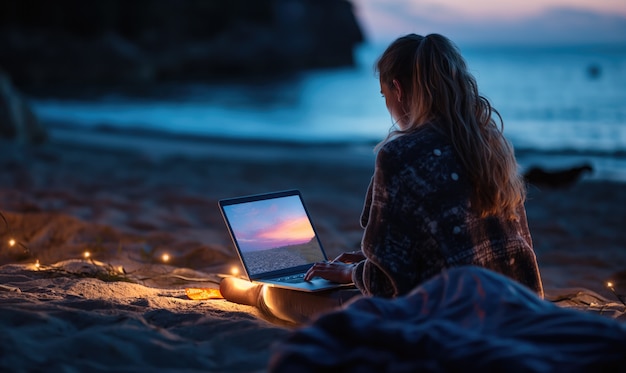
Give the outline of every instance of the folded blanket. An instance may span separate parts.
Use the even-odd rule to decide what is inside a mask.
[[[309,372],[325,370],[367,372],[441,372],[470,371],[546,372],[626,371],[626,325],[613,319],[558,306],[540,298],[521,285],[499,274],[477,267],[462,267],[449,270],[432,279],[405,296],[394,299],[363,297],[351,302],[345,309],[324,315],[307,327],[294,331],[288,338],[275,346],[269,366],[270,372]]]

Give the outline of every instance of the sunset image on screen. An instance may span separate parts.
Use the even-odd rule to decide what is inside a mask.
[[[308,242],[314,237],[314,231],[309,221],[305,215],[288,220],[284,221],[264,232],[260,232],[258,236],[258,240],[263,240],[267,242],[273,241],[277,243],[277,246],[283,246]]]
[[[282,198],[258,201],[224,207],[224,211],[227,215],[243,260],[249,273],[253,275],[311,263],[325,259],[323,252],[315,236],[314,230],[308,218],[299,196],[288,196]]]
[[[290,196],[284,198],[265,201],[259,201],[233,206],[227,206],[225,210],[228,216],[239,246],[242,252],[248,252],[301,244],[309,242],[314,236],[314,232],[298,196]]]

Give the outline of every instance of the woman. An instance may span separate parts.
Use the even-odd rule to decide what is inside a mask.
[[[396,40],[386,50],[377,63],[382,95],[397,127],[379,147],[374,174],[368,192],[361,220],[365,231],[362,242],[362,260],[357,261],[359,253],[348,258],[342,256],[330,263],[318,263],[309,270],[306,279],[318,276],[340,282],[353,282],[364,294],[389,297],[402,295],[446,268],[467,265],[476,265],[493,270],[516,280],[543,297],[543,290],[524,210],[525,186],[519,175],[512,147],[503,136],[501,117],[485,98],[479,95],[476,83],[458,50],[450,40],[438,34],[423,36],[409,34]]]
[[[524,210],[525,186],[519,175],[512,147],[503,136],[501,119],[498,113],[478,92],[476,81],[468,71],[464,60],[452,42],[439,34],[424,36],[409,34],[396,40],[385,50],[376,65],[383,97],[396,127],[378,147],[375,169],[367,195],[361,219],[364,232],[361,251],[343,254],[331,262],[314,264],[305,276],[306,281],[317,276],[341,283],[354,282],[361,294],[386,297],[400,296],[449,267],[475,265],[490,269],[517,281],[543,297],[543,290]],[[227,300],[233,293],[227,283],[221,286]],[[264,302],[263,292],[254,287],[250,292]],[[280,300],[289,298],[288,293],[283,293]],[[288,301],[284,305],[288,308],[294,305]]]

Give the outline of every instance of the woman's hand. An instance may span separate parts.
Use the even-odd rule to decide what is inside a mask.
[[[309,282],[314,277],[320,277],[328,280],[334,282],[346,284],[352,282],[352,271],[356,264],[348,264],[332,261],[334,262],[320,262],[316,263],[309,269],[305,275],[304,280]]]

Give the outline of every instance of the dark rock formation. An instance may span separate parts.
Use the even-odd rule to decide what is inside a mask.
[[[523,175],[526,182],[533,185],[554,188],[565,188],[570,186],[577,182],[586,173],[590,173],[594,170],[590,164],[585,164],[577,166],[569,168],[554,170],[546,170],[536,166],[528,169]]]
[[[232,0],[224,1],[202,0],[56,0],[17,0],[0,3],[0,67],[6,70],[18,87],[52,90],[66,86],[75,87],[94,85],[129,85],[176,81],[230,79],[269,76],[304,69],[352,65],[354,47],[364,39],[350,3],[346,0]]]
[[[10,78],[0,71],[0,137],[5,138],[14,139],[22,143],[42,143],[47,137],[47,132],[40,124],[27,102],[11,83]]]

